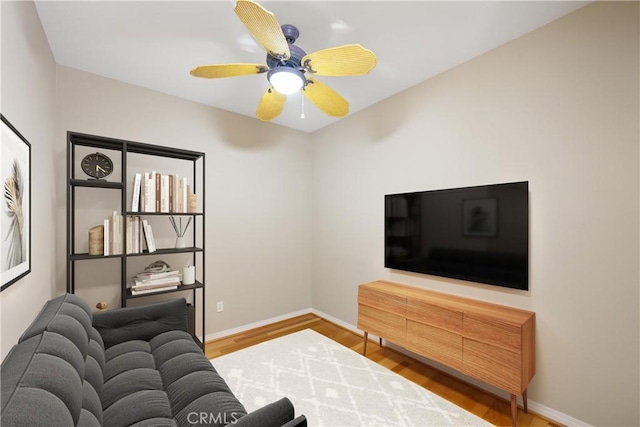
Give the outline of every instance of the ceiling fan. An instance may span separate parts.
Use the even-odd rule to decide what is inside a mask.
[[[199,66],[189,72],[195,77],[218,78],[267,73],[267,79],[270,85],[262,97],[256,112],[257,117],[264,121],[272,120],[282,112],[287,95],[302,90],[306,98],[327,115],[335,117],[343,117],[349,112],[349,103],[335,91],[311,76],[350,76],[365,75],[376,66],[377,60],[374,53],[358,44],[351,44],[325,49],[309,54],[294,44],[299,35],[298,29],[293,25],[280,25],[273,14],[251,0],[237,0],[234,11],[256,40],[267,52],[266,65],[260,64],[235,63]]]

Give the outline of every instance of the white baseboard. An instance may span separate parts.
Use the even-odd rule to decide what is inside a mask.
[[[253,329],[296,317],[302,315],[311,313],[312,309],[309,308],[267,319],[257,322],[237,327],[206,335],[205,341],[209,341],[244,332]]]
[[[253,329],[302,315],[312,313],[359,335],[363,335],[363,331],[359,330],[356,326],[316,309],[309,308],[275,317],[261,321],[207,335],[205,340],[209,341],[244,332]],[[438,363],[425,358],[393,344],[389,343],[389,347],[397,351],[444,372],[472,385],[493,394],[503,398],[509,401],[509,394],[501,390],[481,382],[465,376],[454,370]],[[592,425],[529,399],[528,404],[529,409],[538,414],[549,419],[564,425],[587,427]],[[371,339],[376,340],[380,338],[372,334],[368,334]],[[519,404],[522,404],[520,397]]]
[[[567,426],[578,427],[576,426],[585,427],[593,427],[592,425],[563,413],[554,409],[538,403],[534,401],[529,400],[529,408],[534,412],[559,423]]]

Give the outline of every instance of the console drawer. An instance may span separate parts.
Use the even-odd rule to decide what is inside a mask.
[[[405,317],[400,315],[366,305],[358,304],[358,323],[357,327],[362,330],[366,331],[395,343],[403,344],[406,336],[406,321]]]
[[[407,320],[407,334],[406,338],[407,348],[430,359],[434,360],[460,370],[462,366],[462,337],[458,334],[442,329],[410,320]]]
[[[430,325],[453,332],[460,334],[462,332],[463,316],[461,311],[457,311],[429,303],[420,299],[408,298],[406,314],[407,318],[425,324]]]
[[[463,320],[463,333],[465,337],[481,342],[489,344],[517,353],[521,353],[522,339],[522,332],[521,327],[512,324],[501,322],[484,317],[479,317],[465,313]]]
[[[407,298],[405,297],[365,287],[360,287],[358,294],[358,304],[364,305],[384,310],[393,313],[404,316],[406,309]]]
[[[521,394],[523,390],[521,373],[522,369],[521,356],[514,352],[488,344],[465,338],[463,340],[463,373],[467,374],[493,385],[515,394]]]

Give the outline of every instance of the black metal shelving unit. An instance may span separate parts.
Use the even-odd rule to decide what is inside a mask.
[[[205,291],[205,264],[204,260],[205,248],[205,181],[204,177],[205,165],[205,154],[200,152],[73,132],[67,132],[67,287],[67,292],[76,293],[75,263],[87,260],[112,259],[120,259],[120,280],[121,284],[120,297],[122,307],[126,307],[128,300],[178,292],[191,291],[194,317],[197,309],[197,291],[200,290],[201,298],[202,321],[201,338],[194,331],[194,339],[204,349],[206,316]],[[201,245],[197,247],[179,248],[160,248],[151,253],[147,252],[112,255],[90,255],[86,253],[77,253],[75,249],[77,188],[89,188],[120,191],[121,201],[121,213],[124,221],[130,216],[150,217],[155,216],[176,216],[193,217],[192,228],[194,245],[200,239]],[[130,196],[127,186],[127,154],[140,154],[150,156],[150,166],[153,167],[153,157],[192,161],[193,165],[192,180],[193,192],[199,195],[202,211],[195,213],[130,212],[126,209]],[[134,257],[155,256],[169,254],[186,254],[193,254],[193,264],[199,272],[199,279],[193,285],[181,285],[177,289],[133,296],[127,286],[127,259]],[[81,179],[75,176],[77,162],[76,155],[76,147],[86,147],[121,152],[120,167],[121,174],[120,181],[109,181],[90,179]],[[202,189],[197,189],[198,177],[202,184]],[[127,237],[125,228],[122,237],[124,242]],[[197,262],[199,253],[202,261]]]

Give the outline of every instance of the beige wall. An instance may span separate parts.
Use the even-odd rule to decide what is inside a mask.
[[[618,3],[595,3],[314,134],[314,159],[313,308],[355,325],[357,284],[373,280],[386,279],[532,310],[537,314],[537,372],[528,391],[531,400],[581,420],[598,425],[639,425],[639,388],[639,129],[638,2]],[[525,292],[385,269],[383,265],[383,194],[518,181],[530,182],[530,291]]]
[[[3,357],[47,299],[64,291],[65,263],[65,131],[70,130],[205,151],[207,155],[207,272],[208,334],[313,307],[351,325],[356,323],[356,285],[382,278],[529,309],[537,312],[537,373],[530,387],[530,399],[546,407],[597,425],[639,425],[639,255],[638,3],[596,3],[310,136],[55,64],[31,2],[2,2],[2,111],[31,142],[33,153],[33,272],[1,294]],[[383,269],[383,194],[514,181],[530,181],[530,292],[523,292]],[[91,303],[116,296],[117,286],[108,276],[109,266],[96,263],[83,272],[96,282],[85,295]],[[213,308],[217,300],[225,300],[225,312],[215,315]]]
[[[57,274],[54,263],[54,243],[56,239],[64,239],[64,234],[56,231],[53,211],[58,195],[53,181],[56,174],[51,158],[54,150],[55,108],[55,64],[33,3],[29,2],[0,2],[1,24],[1,112],[31,144],[32,163],[31,232],[32,239],[31,254],[31,273],[15,283],[0,294],[0,320],[1,324],[0,345],[1,358],[5,356],[48,299],[54,295],[53,285]],[[6,230],[0,230],[1,239],[6,236]]]
[[[240,326],[308,308],[311,304],[311,194],[311,145],[306,134],[124,83],[58,65],[58,119],[56,159],[63,164],[66,155],[64,142],[67,130],[206,152],[206,238],[207,334]],[[93,305],[99,300],[108,300],[113,307],[118,305],[119,280],[108,260],[91,262],[91,266],[78,265],[83,268],[81,281],[91,282],[91,286],[79,286],[77,292]],[[79,215],[92,213],[92,205],[101,203],[103,194],[87,195],[88,205],[78,203]],[[58,219],[60,227],[64,226],[66,206],[64,196],[58,199]],[[64,241],[60,240],[57,247],[57,266],[64,272]],[[216,301],[224,301],[224,312],[215,313]],[[141,268],[159,257],[142,258]],[[64,192],[64,179],[59,179],[58,192]],[[169,247],[173,244],[174,233],[167,228],[172,237],[165,242]],[[165,257],[167,262],[184,262],[173,257]],[[155,232],[156,240],[164,238]]]

